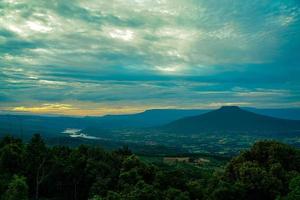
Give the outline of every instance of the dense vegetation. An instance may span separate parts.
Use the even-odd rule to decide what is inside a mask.
[[[19,139],[8,136],[3,138],[0,142],[0,200],[52,199],[67,199],[82,200],[86,199],[101,200],[118,200],[122,199],[131,200],[162,200],[217,199],[281,199],[285,200],[300,199],[300,154],[299,150],[281,143],[270,141],[257,142],[251,149],[242,153],[230,161],[223,170],[212,172],[206,170],[186,168],[179,168],[175,166],[158,166],[143,162],[129,150],[125,148],[109,152],[97,147],[81,145],[75,148],[64,146],[57,146],[51,147],[47,146],[39,135],[34,135],[28,143],[24,143]]]

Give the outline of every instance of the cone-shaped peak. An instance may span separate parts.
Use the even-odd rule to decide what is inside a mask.
[[[200,115],[189,117],[184,118],[173,122],[167,125],[167,129],[171,130],[175,132],[192,133],[199,133],[218,132],[222,133],[224,132],[255,133],[274,133],[283,132],[300,131],[300,121],[282,120],[284,119],[275,118],[258,114],[242,109],[237,106],[224,106],[216,110]]]
[[[240,110],[238,111],[242,110],[240,107],[236,106],[223,106],[218,110],[226,110],[231,111],[235,111]]]

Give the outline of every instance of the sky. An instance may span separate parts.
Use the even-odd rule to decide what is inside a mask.
[[[300,0],[137,0],[0,0],[0,111],[5,112],[14,112],[44,114],[75,115],[97,115],[140,112],[147,109],[160,108],[216,108],[223,105],[233,105],[264,108],[300,107]]]

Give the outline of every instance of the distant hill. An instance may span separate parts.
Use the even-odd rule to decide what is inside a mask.
[[[39,133],[46,137],[51,136],[62,136],[61,132],[68,128],[75,128],[80,129],[84,128],[84,124],[82,122],[82,118],[70,117],[48,116],[24,115],[14,115],[6,114],[4,115],[0,115],[0,136],[4,134],[12,134],[22,138],[26,138],[31,137],[32,134]]]
[[[261,134],[266,133],[275,133],[300,132],[300,120],[290,120],[271,117],[258,114],[240,108],[235,106],[224,106],[217,110],[212,111],[201,115],[183,118],[170,123],[160,128],[164,130],[173,132],[188,133],[217,132],[222,132],[257,133]]]
[[[12,114],[0,114],[0,134],[12,133],[19,135],[30,136],[34,133],[41,133],[45,136],[61,136],[63,131],[69,128],[80,129],[91,135],[98,136],[110,133],[109,129],[132,128],[143,128],[163,126],[164,125],[183,118],[194,116],[199,116],[206,113],[212,115],[208,113],[212,110],[196,109],[152,109],[140,113],[121,115],[92,116],[84,117],[53,116],[22,115]],[[271,116],[296,119],[300,119],[300,109],[266,109],[244,108],[243,109],[253,112]],[[237,127],[236,123],[233,124]],[[239,119],[236,119],[240,123]],[[215,121],[211,123],[215,124]]]
[[[210,111],[206,110],[190,109],[192,110],[184,109],[150,109],[152,110],[147,110],[143,112],[134,114],[118,115],[106,115],[102,117],[86,117],[95,121],[97,121],[98,125],[108,128],[115,127],[119,128],[126,127],[133,127],[140,128],[156,126],[162,125],[185,117],[198,115],[203,114]]]
[[[63,131],[69,128],[80,129],[91,135],[98,136],[111,133],[106,129],[131,128],[144,128],[154,126],[159,126],[184,117],[202,114],[209,111],[207,110],[162,109],[155,109],[151,110],[147,110],[141,113],[122,115],[108,115],[101,117],[90,116],[88,117],[78,117],[56,116],[47,116],[6,114],[0,115],[0,136],[9,133],[17,135],[20,137],[28,137],[35,133],[41,133],[45,136],[61,136]]]

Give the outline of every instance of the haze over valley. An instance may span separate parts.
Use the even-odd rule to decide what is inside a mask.
[[[102,145],[120,147],[125,144],[131,146],[139,145],[148,147],[163,146],[167,148],[178,149],[178,152],[201,153],[229,155],[237,154],[240,150],[245,149],[252,145],[255,141],[265,139],[277,139],[296,146],[300,146],[300,114],[299,109],[265,109],[241,108],[234,106],[225,106],[215,110],[160,110],[148,110],[142,113],[123,115],[108,115],[101,117],[72,117],[20,115],[13,115],[9,114],[0,116],[1,128],[1,132],[9,132],[24,139],[30,138],[33,133],[39,133],[55,143],[59,143],[61,138],[69,138],[71,143],[75,139],[74,143],[78,144],[83,143],[98,143]]]

